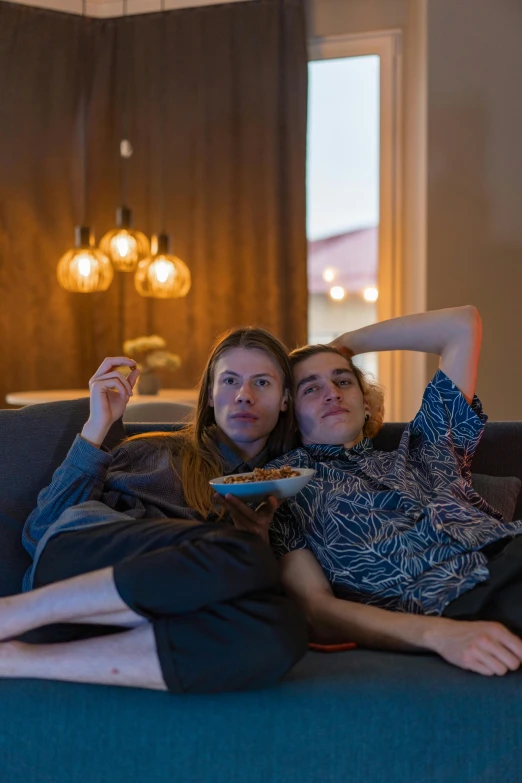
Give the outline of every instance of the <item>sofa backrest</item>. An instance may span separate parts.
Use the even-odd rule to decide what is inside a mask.
[[[81,430],[89,414],[89,398],[33,405],[17,410],[0,410],[0,596],[19,592],[21,585],[21,580],[31,561],[21,544],[21,531],[26,518],[36,505],[38,493],[51,482],[53,473],[65,457],[75,437]],[[120,420],[111,429],[104,444],[112,448],[126,435]]]
[[[83,399],[34,405],[18,410],[0,410],[0,596],[20,591],[22,576],[31,563],[21,543],[21,531],[26,518],[36,505],[38,492],[50,483],[53,473],[63,460],[72,442],[88,417],[89,399]],[[484,435],[473,461],[473,471],[494,476],[515,476],[522,480],[522,422],[492,422],[486,424]],[[130,423],[124,427],[120,420],[113,426],[104,444],[110,448],[115,446],[127,435],[156,431],[174,431],[182,425],[171,423]],[[375,448],[385,450],[392,450],[397,447],[405,424],[386,424],[375,440]],[[522,500],[520,496],[513,518],[522,518]]]

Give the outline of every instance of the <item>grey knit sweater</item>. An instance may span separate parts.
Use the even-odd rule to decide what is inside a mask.
[[[161,518],[201,519],[200,515],[185,503],[180,478],[180,460],[160,441],[148,438],[131,441],[111,452],[95,447],[78,435],[62,464],[55,472],[50,485],[39,493],[36,507],[26,520],[22,535],[23,545],[33,559],[33,564],[24,577],[23,590],[31,590],[37,562],[48,540],[53,536],[62,532],[125,520]],[[247,464],[228,446],[220,444],[220,450],[225,466],[224,474],[247,472],[266,462],[266,451],[262,452]],[[177,470],[173,471],[171,461]]]

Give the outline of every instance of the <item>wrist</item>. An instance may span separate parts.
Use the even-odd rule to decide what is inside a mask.
[[[425,626],[423,630],[419,641],[424,649],[440,654],[441,647],[448,625],[455,622],[446,618],[434,617],[425,617]]]
[[[107,433],[107,428],[101,428],[89,420],[85,424],[81,432],[81,437],[93,446],[97,448],[100,448],[104,440]]]

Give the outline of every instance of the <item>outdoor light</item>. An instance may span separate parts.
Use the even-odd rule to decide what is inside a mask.
[[[333,286],[329,292],[331,298],[336,301],[340,301],[344,299],[346,294],[345,289],[341,286]]]
[[[330,267],[327,267],[323,272],[322,276],[324,281],[327,282],[331,282],[335,279],[335,275],[336,273],[334,269]]]
[[[363,298],[368,302],[373,302],[377,301],[378,297],[378,289],[374,287],[366,287],[363,292]]]

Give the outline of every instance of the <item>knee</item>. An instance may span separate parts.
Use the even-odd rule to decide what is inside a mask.
[[[157,644],[164,673],[175,669],[176,675],[173,685],[164,674],[169,690],[174,692],[195,693],[214,693],[262,688],[275,685],[306,654],[308,641],[305,621],[298,609],[287,597],[277,592],[268,591],[249,595],[230,603],[213,605],[195,615],[182,615],[155,624],[157,640],[161,629],[165,629],[166,642]]]
[[[238,564],[247,568],[249,575],[249,591],[268,589],[280,586],[280,570],[276,559],[269,545],[264,542],[258,535],[244,531],[231,529],[224,533],[220,532],[212,533],[209,537],[213,538],[220,548],[228,550]]]

